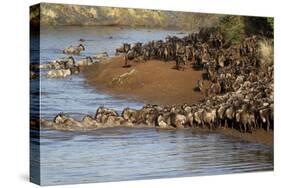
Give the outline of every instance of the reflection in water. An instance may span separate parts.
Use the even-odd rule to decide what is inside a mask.
[[[93,132],[74,132],[47,130],[40,131],[40,137],[37,131],[31,131],[31,146],[40,145],[40,156],[39,151],[31,153],[32,164],[37,164],[36,158],[40,157],[41,169],[41,184],[46,185],[127,180],[186,176],[205,175],[266,170],[273,170],[273,150],[262,145],[240,141],[218,134],[202,134],[179,130],[131,129],[122,128],[101,129]],[[163,39],[168,35],[176,35],[177,31],[161,30],[131,29],[121,29],[117,27],[49,27],[41,29],[40,57],[41,63],[65,56],[60,50],[72,44],[77,45],[80,38],[86,39],[85,45],[86,49],[79,58],[85,56],[106,51],[112,56],[117,48],[124,42],[141,42],[157,39]],[[125,107],[139,108],[142,104],[127,100],[117,99],[111,96],[96,92],[95,90],[86,86],[83,76],[73,76],[67,79],[51,79],[41,78],[40,93],[41,117],[50,119],[60,112],[68,113],[77,118],[81,118],[85,114],[94,114],[97,108],[103,105],[115,109],[120,112]],[[31,113],[36,113],[37,109],[31,107]],[[35,95],[37,91],[32,91],[30,95]],[[31,147],[31,149],[38,149],[38,147]],[[42,71],[41,76],[47,73]],[[109,36],[114,37],[109,40]]]
[[[179,131],[173,130],[157,131],[154,129],[146,129],[110,128],[87,133],[48,131],[43,131],[41,138],[41,163],[42,183],[45,184],[95,182],[110,181],[157,178],[185,176],[206,175],[210,175],[226,173],[245,172],[261,170],[273,170],[272,157],[272,149],[262,145],[235,140],[216,133],[211,134],[193,133],[181,130]]]

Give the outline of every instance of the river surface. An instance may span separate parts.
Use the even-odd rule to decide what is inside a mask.
[[[73,132],[50,130],[42,130],[39,135],[37,131],[31,131],[31,145],[40,145],[40,177],[42,185],[66,184],[128,180],[206,175],[273,170],[273,149],[263,145],[238,140],[219,134],[192,133],[187,130],[161,130],[138,128],[134,129],[122,128],[100,129],[92,132]],[[132,43],[140,41],[144,42],[157,39],[163,39],[168,35],[184,36],[180,31],[154,29],[107,27],[43,27],[40,33],[40,64],[62,57],[66,57],[61,50],[65,47],[79,44],[79,39],[83,37],[86,50],[79,56],[73,56],[76,59],[106,51],[111,56],[115,54],[115,49],[125,42]],[[48,79],[44,77],[47,71],[42,71],[40,81],[40,117],[46,119],[52,119],[58,112],[64,112],[73,117],[80,119],[86,114],[94,114],[99,105],[115,109],[119,112],[125,107],[140,108],[143,104],[134,101],[121,99],[101,93],[86,85],[83,76],[72,76],[66,79]],[[39,94],[35,91],[31,91],[31,101],[36,100],[32,95]],[[37,109],[32,107],[30,112],[35,114]],[[30,85],[35,85],[36,79]],[[32,153],[31,158],[36,154]]]

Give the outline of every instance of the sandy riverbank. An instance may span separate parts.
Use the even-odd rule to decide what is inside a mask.
[[[196,86],[197,80],[202,77],[202,71],[196,71],[189,67],[184,71],[174,70],[175,62],[165,62],[157,60],[150,60],[145,63],[135,64],[129,68],[123,68],[123,57],[115,57],[99,64],[95,64],[84,69],[83,73],[86,78],[88,84],[95,87],[99,91],[116,95],[120,97],[133,99],[145,103],[160,104],[164,105],[183,104],[183,103],[192,104],[197,103],[204,98],[204,93],[194,91],[194,87]],[[208,81],[204,81],[205,87],[209,85]],[[122,77],[125,73],[129,73],[130,75]],[[116,79],[121,76],[121,82]]]

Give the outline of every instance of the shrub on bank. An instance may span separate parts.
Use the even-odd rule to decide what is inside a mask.
[[[273,64],[274,59],[272,58],[274,58],[273,49],[273,41],[269,39],[267,40],[263,39],[265,40],[260,41],[259,44],[258,50],[260,59],[261,66],[263,67],[267,67]]]
[[[218,31],[220,31],[224,37],[225,43],[228,46],[232,44],[236,44],[242,41],[245,37],[253,35],[260,35],[264,36],[268,38],[273,38],[274,19],[271,17],[260,17],[238,16],[234,16],[228,15],[221,18],[219,23],[217,27]]]
[[[222,34],[224,38],[226,46],[227,45],[229,45],[239,43],[245,36],[245,25],[243,17],[239,16],[224,16],[220,21],[219,26],[218,24],[218,29]]]

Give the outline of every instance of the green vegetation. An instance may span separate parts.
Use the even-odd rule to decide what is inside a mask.
[[[228,15],[221,18],[217,28],[223,35],[225,40],[225,44],[227,45],[239,43],[242,39],[248,36],[253,35],[263,35],[269,38],[273,38],[274,19],[270,17],[258,17],[242,16],[238,16]]]
[[[273,31],[274,28],[274,18],[272,17],[268,17],[267,20],[268,25],[270,26]]]
[[[30,20],[33,20],[30,22],[31,26],[35,26],[40,24],[40,6],[38,5],[34,5],[30,7]]]
[[[140,27],[172,28],[175,29],[197,30],[200,27],[206,27],[217,26],[220,19],[223,15],[213,14],[193,13],[174,11],[166,11],[143,9],[121,8],[106,7],[92,6],[74,5],[60,4],[44,3],[40,3],[40,23],[42,26],[47,25],[51,26],[60,25],[71,25],[94,26],[117,26]],[[30,17],[32,23],[33,22],[38,23],[34,17]]]
[[[226,44],[234,44],[240,42],[245,36],[245,25],[243,17],[239,16],[226,16],[222,18],[218,26],[218,30],[222,33]]]
[[[31,7],[30,20],[32,25],[36,25],[41,24],[42,26],[47,25],[53,26],[56,25],[72,25],[93,26],[97,26],[101,25],[106,26],[117,26],[140,27],[148,27],[182,29],[189,31],[193,31],[197,30],[201,27],[215,27],[222,33],[225,40],[225,45],[229,45],[239,43],[244,38],[251,35],[263,35],[273,39],[274,18],[270,17],[259,17],[241,16],[227,15],[183,12],[140,9],[103,7],[93,6],[69,5],[59,4],[42,3],[38,6]]]

